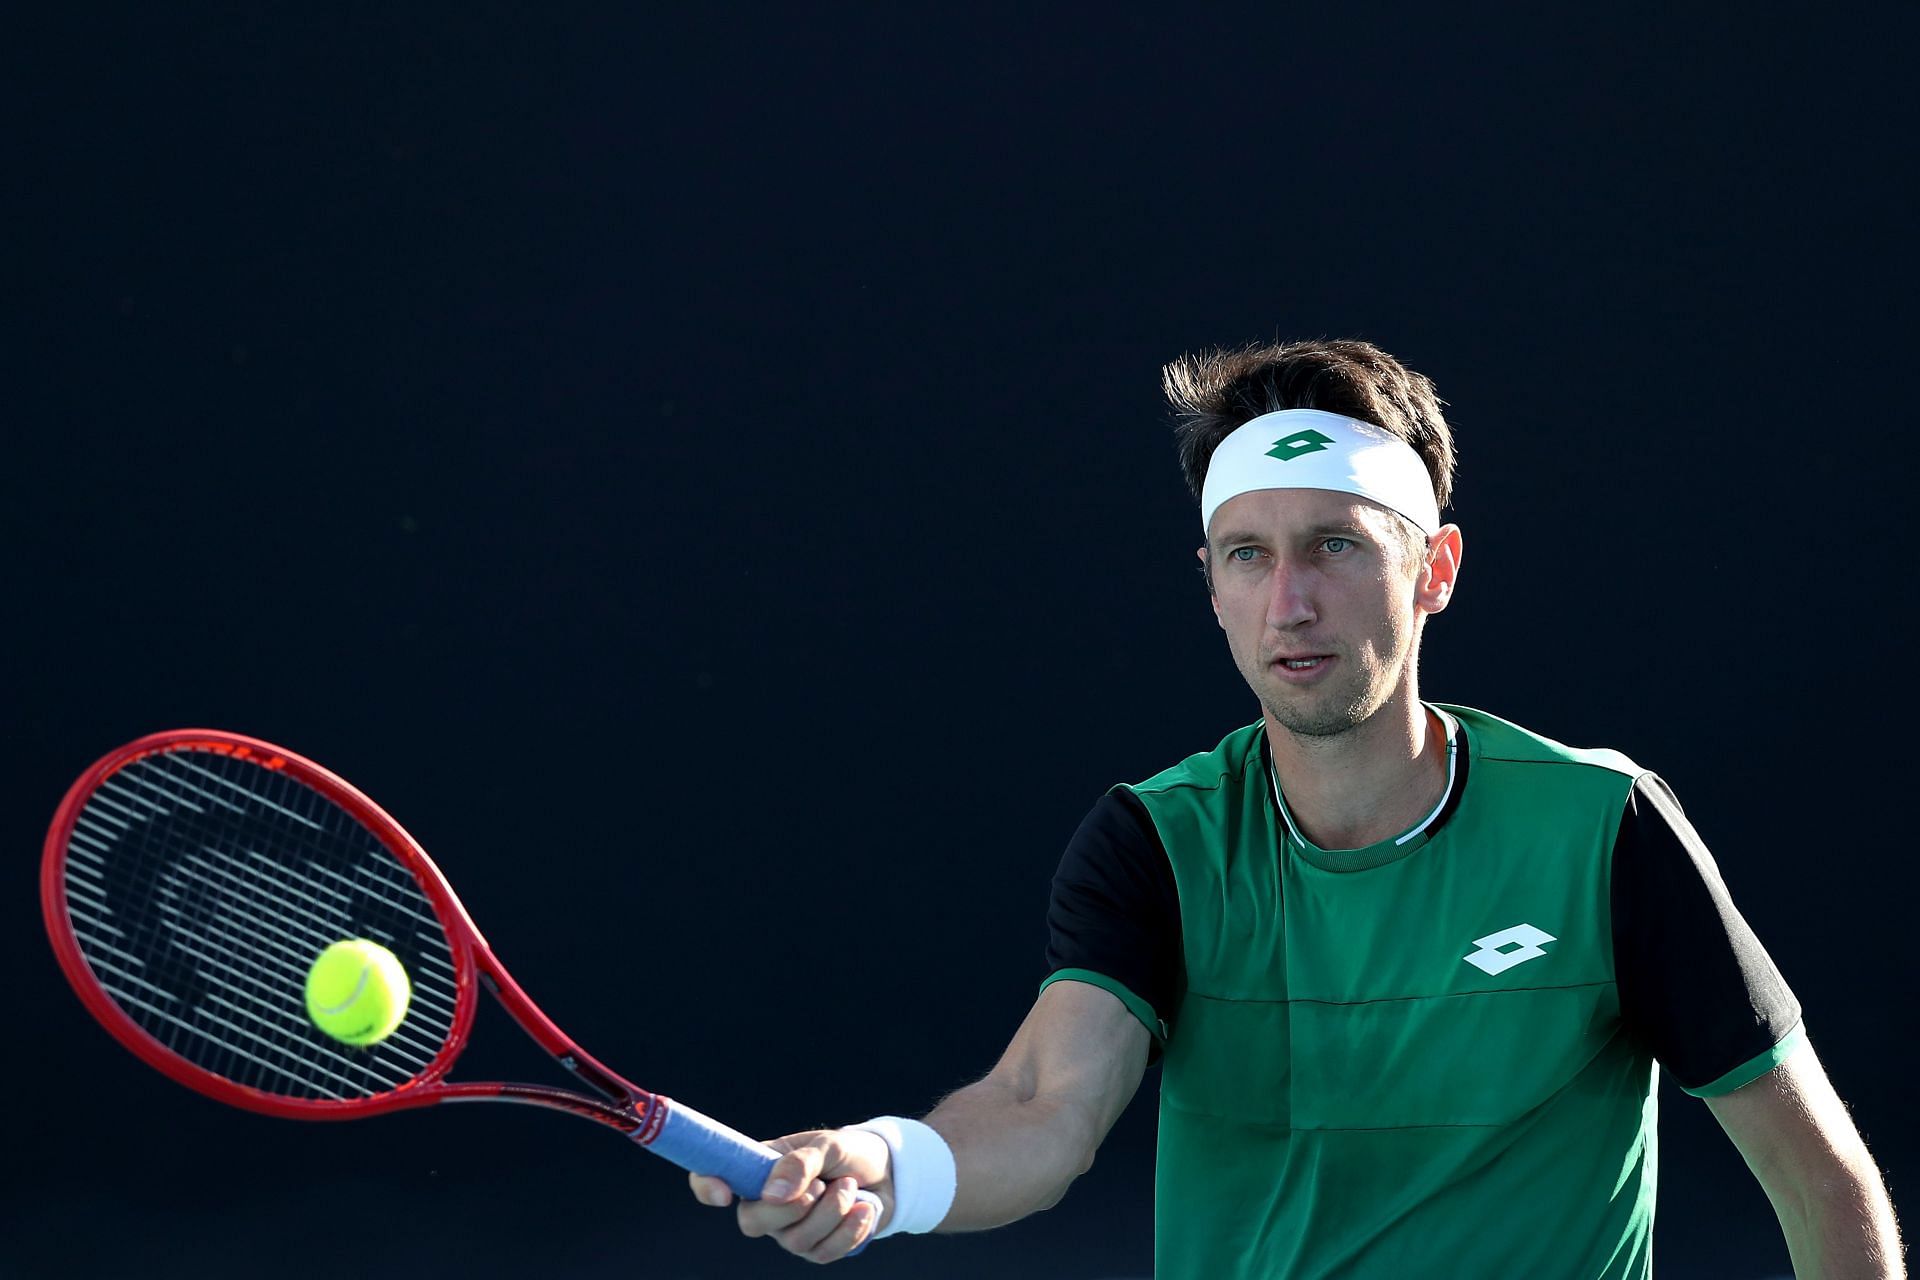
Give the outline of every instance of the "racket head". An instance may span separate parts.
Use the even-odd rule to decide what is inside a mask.
[[[41,880],[42,913],[58,963],[84,1005],[120,1044],[175,1081],[224,1103],[293,1119],[343,1119],[429,1103],[471,1032],[477,1001],[476,950],[485,946],[445,879],[413,837],[361,791],[311,760],[260,739],[218,730],[180,729],[148,735],[106,754],[75,780],[56,811],[44,845]],[[407,969],[414,993],[402,1028],[380,1044],[358,1049],[326,1037],[305,1017],[305,968],[328,942],[367,936],[393,949]]]

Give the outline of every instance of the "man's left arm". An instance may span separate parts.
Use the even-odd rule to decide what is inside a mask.
[[[1755,1174],[1779,1217],[1799,1280],[1905,1276],[1892,1211],[1878,1172],[1805,1036],[1800,1004],[1734,904],[1712,856],[1664,782],[1651,773],[1638,778],[1624,808],[1614,850],[1612,897],[1616,973],[1624,1023],[1679,1087],[1705,1100]]]
[[[1705,1101],[1762,1186],[1780,1220],[1797,1280],[1899,1280],[1906,1275],[1892,1206],[1878,1170],[1809,1043],[1802,1043],[1770,1072],[1726,1094]]]

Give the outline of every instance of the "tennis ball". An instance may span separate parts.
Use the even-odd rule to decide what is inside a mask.
[[[305,985],[307,1015],[320,1030],[339,1041],[356,1046],[374,1045],[394,1032],[407,1014],[411,992],[409,980],[400,960],[386,947],[367,939],[347,939],[332,944],[323,951],[310,968]]]

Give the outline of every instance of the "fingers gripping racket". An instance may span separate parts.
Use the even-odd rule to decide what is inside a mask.
[[[214,730],[175,730],[138,739],[101,758],[74,783],[57,811],[46,841],[40,886],[44,916],[61,967],[88,1010],[128,1049],[163,1074],[214,1099],[267,1114],[298,1119],[350,1119],[453,1101],[495,1100],[542,1106],[600,1122],[686,1170],[722,1178],[741,1198],[757,1198],[778,1153],[691,1108],[635,1086],[583,1051],[535,1005],[493,954],[440,872],[412,836],[361,792],[314,762],[260,740]],[[387,1039],[362,1049],[334,1040],[308,1021],[303,994],[308,967],[329,943],[355,937],[377,940],[401,960],[413,984],[408,1015]],[[450,1082],[444,1078],[469,1039],[481,986],[588,1091],[506,1082]]]

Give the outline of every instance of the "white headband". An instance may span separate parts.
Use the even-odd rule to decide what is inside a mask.
[[[1372,424],[1319,410],[1295,409],[1269,413],[1250,420],[1221,441],[1210,459],[1201,497],[1203,530],[1209,528],[1214,514],[1228,500],[1251,491],[1306,488],[1351,493],[1398,512],[1430,536],[1440,527],[1439,514],[1430,476],[1418,453],[1398,438]]]

